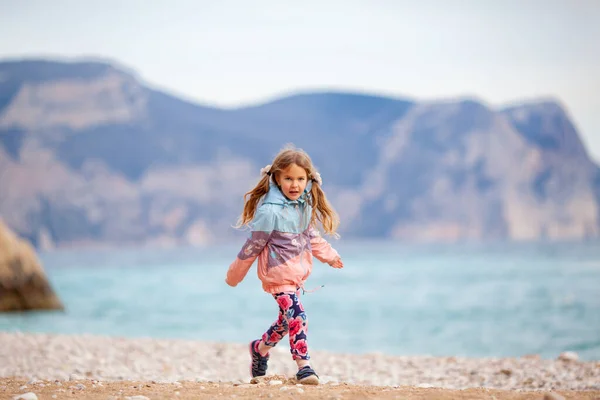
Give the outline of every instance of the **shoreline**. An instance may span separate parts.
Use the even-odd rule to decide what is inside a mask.
[[[0,378],[0,395],[6,394],[8,398],[15,400],[24,400],[76,398],[82,398],[94,400],[115,400],[196,399],[230,398],[238,400],[254,400],[258,398],[277,398],[295,400],[299,399],[308,400],[334,399],[339,400],[379,399],[386,400],[396,399],[427,400],[431,399],[442,400],[469,400],[482,399],[505,400],[562,400],[569,399],[598,400],[600,391],[568,391],[564,390],[546,391],[528,391],[475,388],[459,390],[439,388],[391,387],[358,386],[344,383],[340,384],[329,383],[316,386],[299,385],[279,380],[275,380],[256,384],[245,384],[205,382],[186,382],[160,383],[152,381],[116,381],[78,380],[62,381],[20,380]]]
[[[84,334],[80,335],[0,332],[0,359],[4,361],[0,367],[0,378],[30,380],[94,380],[107,382],[130,381],[153,381],[160,384],[175,382],[229,382],[233,384],[247,384],[250,380],[248,369],[249,361],[247,344],[221,343],[177,339],[127,338]],[[600,391],[600,361],[567,361],[542,359],[536,356],[526,356],[515,358],[478,358],[415,356],[388,356],[384,354],[339,354],[313,350],[311,363],[321,378],[321,384],[370,386],[383,388],[410,387],[423,389],[434,388],[461,390],[477,388],[524,391],[557,390]],[[286,346],[282,343],[271,352],[267,375],[293,376],[297,370]]]

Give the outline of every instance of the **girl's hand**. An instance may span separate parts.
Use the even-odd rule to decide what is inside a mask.
[[[339,257],[331,263],[330,264],[331,267],[340,269],[344,266],[342,261]]]

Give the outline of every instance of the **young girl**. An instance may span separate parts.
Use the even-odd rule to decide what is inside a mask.
[[[304,283],[312,271],[313,256],[335,268],[343,268],[342,260],[338,254],[315,228],[319,222],[326,233],[335,235],[339,222],[338,216],[329,203],[321,187],[322,181],[310,158],[304,151],[292,147],[281,150],[272,163],[261,170],[261,178],[256,187],[244,195],[245,203],[239,226],[251,225],[251,234],[227,272],[226,283],[234,287],[243,280],[254,261],[258,257],[258,276],[262,283],[263,290],[273,295],[279,307],[279,314],[277,319],[259,340],[250,342],[251,368],[252,377],[262,376],[266,374],[269,351],[288,333],[291,353],[298,366],[297,381],[306,384],[319,384],[319,377],[310,366],[307,342],[308,320],[300,299],[300,290],[304,291]]]

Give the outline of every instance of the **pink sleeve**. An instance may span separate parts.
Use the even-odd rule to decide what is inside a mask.
[[[235,259],[229,267],[226,278],[226,283],[231,286],[234,287],[244,279],[253,263],[263,249],[267,244],[270,234],[269,232],[253,231],[251,235],[247,240]]]
[[[339,256],[338,252],[323,238],[317,230],[311,227],[309,233],[310,231],[310,239],[312,250],[312,254],[320,261],[324,263],[330,264],[338,258]]]
[[[252,222],[252,231],[250,237],[248,238],[235,259],[230,265],[225,280],[228,285],[235,287],[244,279],[253,263],[258,256],[266,246],[274,229],[275,217],[271,211],[267,208],[259,208],[256,213],[255,217]]]
[[[245,277],[251,266],[255,258],[243,260],[236,258],[229,268],[226,277],[226,283],[230,286],[234,287],[238,285]]]

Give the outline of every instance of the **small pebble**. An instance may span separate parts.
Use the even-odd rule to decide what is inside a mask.
[[[14,400],[37,400],[38,398],[36,394],[32,392],[27,392],[29,393],[26,393],[19,395],[13,397]]]
[[[564,400],[566,399],[562,396],[556,393],[554,393],[550,392],[552,393],[547,393],[545,394],[543,399],[546,400]]]
[[[430,384],[426,383],[421,383],[423,384],[418,384],[417,387],[420,388],[433,388],[434,386]]]
[[[566,351],[566,352],[561,353],[558,358],[559,360],[568,362],[577,361],[579,358],[578,354],[574,352],[570,351]]]

